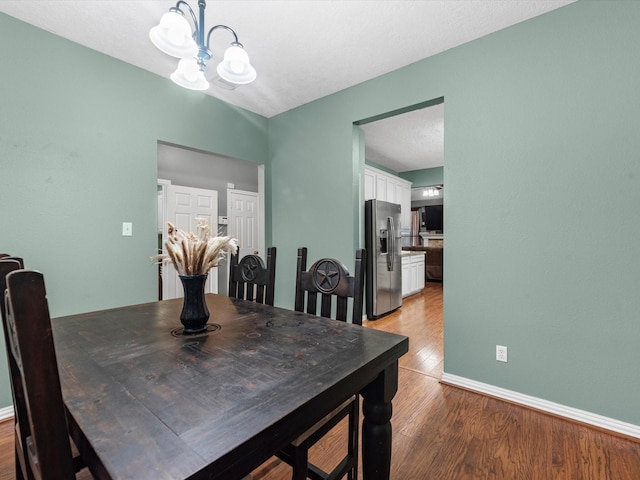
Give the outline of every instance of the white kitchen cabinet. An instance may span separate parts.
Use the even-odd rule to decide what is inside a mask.
[[[386,185],[386,201],[392,203],[400,204],[399,198],[397,197],[396,196],[396,182],[391,178],[387,178]]]
[[[411,229],[411,183],[407,182],[397,184],[396,193],[396,198],[398,198],[401,206],[401,227],[404,229]]]
[[[364,174],[364,199],[367,200],[376,198],[375,194],[376,190],[376,178],[375,173],[366,168],[365,167]]]
[[[411,272],[412,280],[411,284],[413,288],[413,292],[416,293],[424,289],[425,285],[425,252],[414,252],[414,255],[411,256]]]
[[[402,269],[401,273],[402,287],[402,296],[403,298],[410,295],[411,285],[411,255],[403,255],[402,260]]]
[[[385,201],[389,201],[387,194],[387,179],[386,175],[382,175],[374,171],[376,188],[375,193],[375,198],[379,200]]]
[[[409,229],[411,222],[411,182],[370,166],[365,166],[364,171],[364,196],[365,200],[376,199],[401,205],[401,220],[400,228]]]
[[[425,281],[425,252],[412,252],[409,254],[404,254],[402,258],[402,296],[405,297],[419,292],[424,289]]]

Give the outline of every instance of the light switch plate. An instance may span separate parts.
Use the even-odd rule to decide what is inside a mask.
[[[122,236],[132,236],[132,223],[130,222],[123,222],[122,225]]]

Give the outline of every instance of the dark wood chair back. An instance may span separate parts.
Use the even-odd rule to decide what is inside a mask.
[[[20,381],[16,383],[12,372],[12,383],[20,427],[16,433],[26,456],[25,462],[28,466],[26,477],[41,480],[60,480],[75,479],[75,470],[69,438],[62,395],[43,276],[38,271],[16,270],[6,274],[5,313],[4,317],[5,337],[8,341],[8,353],[11,363],[15,365],[19,373]],[[24,399],[24,406],[18,405],[20,396]]]
[[[293,480],[301,480],[309,478],[316,480],[334,480],[342,478],[346,475],[348,480],[357,480],[358,453],[359,395],[354,395],[315,425],[277,453],[278,457],[293,467]],[[351,319],[354,324],[362,325],[365,264],[365,249],[358,249],[356,253],[354,276],[350,275],[347,269],[340,261],[330,258],[323,258],[317,261],[307,271],[307,247],[298,248],[295,300],[294,310],[317,315],[318,300],[320,304],[320,316],[342,321],[348,321],[349,309],[348,305],[351,300]],[[345,417],[348,417],[348,428],[345,453],[333,469],[329,473],[309,461],[309,450],[315,444]]]
[[[23,427],[28,430],[28,417],[26,409],[26,404],[23,393],[21,376],[20,371],[13,357],[10,353],[11,349],[6,322],[5,304],[6,276],[13,271],[21,269],[24,267],[22,259],[5,254],[0,254],[0,311],[7,355],[13,400],[14,409],[15,453],[15,470],[20,472],[24,479],[34,478],[24,460],[28,458],[25,453],[25,446],[22,441],[21,431]]]
[[[238,255],[232,254],[230,259],[229,292],[230,297],[248,300],[273,306],[274,304],[275,281],[276,259],[276,247],[269,247],[267,250],[267,257],[266,265],[262,258],[257,255],[247,255],[238,261]]]
[[[356,254],[354,276],[350,275],[348,270],[340,261],[330,258],[323,258],[317,261],[307,270],[307,247],[298,248],[295,302],[294,310],[317,315],[318,295],[320,299],[320,316],[343,321],[347,321],[349,311],[348,306],[350,297],[352,300],[351,317],[354,324],[362,325],[365,265],[365,257],[366,253],[364,249],[357,249]]]

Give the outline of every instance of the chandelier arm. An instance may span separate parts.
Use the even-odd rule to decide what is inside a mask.
[[[197,19],[195,14],[193,10],[187,2],[183,0],[179,0],[174,7],[169,10],[180,11],[184,16],[184,12],[181,10],[180,5],[185,5],[191,15],[196,31],[199,28]]]
[[[208,33],[207,36],[206,48],[209,49],[210,47],[210,37],[214,30],[221,28],[225,29],[229,31],[233,34],[235,40],[232,44],[237,44],[241,46],[236,33],[232,28],[225,25],[219,24],[221,25],[216,25],[211,28]]]

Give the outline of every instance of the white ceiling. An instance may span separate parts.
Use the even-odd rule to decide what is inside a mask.
[[[360,126],[365,133],[365,155],[367,160],[384,166],[398,172],[402,172],[443,166],[444,160],[444,113],[445,103],[413,111]]]
[[[232,90],[225,90],[213,84],[206,93],[266,117],[270,117],[430,56],[571,3],[575,0],[211,0],[207,4],[205,26],[207,30],[217,24],[226,24],[235,30],[258,73],[256,82]],[[58,35],[166,78],[175,70],[177,60],[158,51],[149,40],[148,31],[175,2],[160,0],[0,0],[0,11]],[[425,118],[414,118],[418,113],[366,126],[365,132],[376,162],[398,171],[414,170],[418,158],[426,158],[435,165],[443,159],[441,138],[438,148],[428,142],[441,137],[443,109],[424,109]],[[232,36],[221,30],[212,35],[213,62],[218,63]],[[397,152],[387,152],[373,144],[394,144],[397,135]],[[441,131],[424,132],[430,124]],[[188,0],[192,7],[197,9],[197,0]],[[408,132],[407,123],[416,127]],[[417,168],[427,168],[421,162]]]

